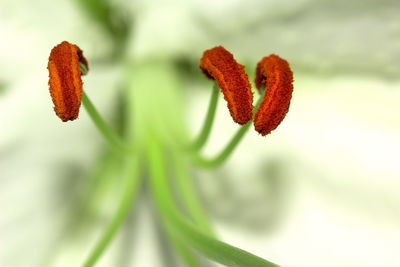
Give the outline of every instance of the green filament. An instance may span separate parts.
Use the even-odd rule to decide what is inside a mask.
[[[200,166],[207,168],[214,168],[219,166],[223,164],[231,155],[249,129],[252,123],[252,120],[239,128],[235,134],[227,144],[222,150],[222,151],[212,158],[208,158],[204,157],[198,153],[192,153],[192,157],[195,163]],[[253,111],[253,116],[258,109],[262,100],[263,96],[260,96]]]
[[[208,258],[226,266],[237,267],[277,267],[278,265],[251,254],[245,251],[212,238],[204,234],[182,217],[175,207],[173,199],[168,188],[169,186],[167,180],[165,167],[163,163],[164,161],[161,150],[161,146],[155,134],[149,134],[149,152],[147,158],[149,165],[151,186],[154,198],[160,212],[165,219],[168,226],[181,241],[188,246],[196,250]]]
[[[95,265],[95,264],[103,254],[106,249],[112,240],[118,230],[125,220],[130,210],[133,205],[133,201],[137,192],[139,181],[139,166],[138,161],[136,156],[134,157],[130,157],[130,161],[125,162],[125,171],[124,175],[126,180],[125,189],[119,205],[115,214],[111,220],[109,224],[82,266],[83,267],[91,267]]]
[[[189,171],[185,159],[182,154],[178,151],[173,154],[174,158],[175,168],[175,173],[177,184],[183,203],[189,214],[189,215],[204,233],[210,236],[216,236],[213,230],[209,220],[197,196],[198,194],[195,189],[191,178],[188,173]]]
[[[211,96],[207,113],[206,117],[203,124],[202,129],[198,137],[193,144],[192,148],[197,151],[201,149],[207,141],[209,137],[215,117],[215,114],[218,102],[219,91],[220,91],[218,86],[216,82],[213,87]]]
[[[108,142],[113,149],[119,152],[127,152],[127,149],[120,137],[111,129],[103,119],[84,91],[83,90],[82,97],[82,102],[86,110],[94,123],[107,142]]]
[[[198,154],[194,154],[193,159],[196,164],[203,167],[208,168],[213,168],[222,165],[231,155],[242,139],[243,137],[247,132],[252,123],[252,121],[251,121],[246,124],[240,127],[232,138],[225,147],[218,155],[213,157],[214,158],[206,158]]]

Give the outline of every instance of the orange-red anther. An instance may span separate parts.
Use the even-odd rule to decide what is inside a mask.
[[[251,91],[251,86],[249,82],[248,77],[244,70],[244,66],[237,63],[232,54],[223,47],[221,46],[217,46],[204,52],[199,65],[202,70],[207,77],[215,80],[221,89],[225,99],[227,102],[230,113],[234,121],[240,124],[244,124],[248,122],[252,119],[253,99],[253,95]]]
[[[54,106],[54,110],[58,117],[63,121],[74,120],[78,117],[82,96],[82,85],[81,72],[79,66],[80,62],[88,68],[87,60],[83,56],[82,51],[74,44],[63,41],[63,42],[54,47],[51,51],[48,63],[50,92]]]
[[[259,108],[255,116],[254,122],[255,128],[261,135],[267,135],[279,125],[288,111],[293,89],[293,74],[287,61],[273,54],[271,56],[265,57],[257,64],[255,81],[256,87],[260,90],[265,84],[266,88],[266,92]]]

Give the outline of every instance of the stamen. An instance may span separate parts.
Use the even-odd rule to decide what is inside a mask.
[[[257,65],[255,82],[256,86],[259,90],[263,90],[264,84],[266,87],[266,92],[259,108],[255,115],[254,123],[256,131],[265,136],[275,129],[276,129],[283,119],[288,111],[293,90],[293,74],[287,61],[273,54],[263,58]]]
[[[232,54],[223,47],[221,46],[217,46],[204,52],[199,65],[205,75],[211,79],[215,79],[218,85],[221,89],[225,99],[227,102],[230,113],[234,121],[242,125],[248,122],[252,119],[253,99],[253,94],[251,91],[251,86],[249,82],[248,77],[244,70],[244,66],[237,63]]]
[[[74,120],[78,117],[82,96],[82,82],[81,77],[82,73],[80,69],[80,64],[83,64],[88,70],[88,64],[79,47],[73,44],[64,41],[53,48],[50,55],[48,64],[50,93],[54,104],[54,109],[58,117],[63,121]]]

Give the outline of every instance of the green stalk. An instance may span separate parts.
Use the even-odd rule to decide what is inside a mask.
[[[235,267],[277,267],[277,265],[245,251],[210,237],[202,233],[185,219],[178,211],[175,206],[170,192],[168,188],[169,187],[166,175],[166,170],[165,168],[160,145],[155,135],[149,135],[149,153],[148,157],[150,172],[150,182],[155,200],[160,212],[164,217],[168,225],[173,231],[176,236],[186,245],[196,250],[208,258],[226,266]]]
[[[201,229],[204,233],[214,237],[215,235],[209,220],[206,215],[204,209],[197,196],[198,194],[195,189],[191,178],[188,174],[189,170],[185,161],[181,154],[181,151],[175,151],[174,154],[175,172],[177,184],[182,201],[190,216],[193,220]]]
[[[185,263],[187,265],[191,267],[199,267],[200,265],[197,260],[187,247],[173,234],[173,230],[167,222],[167,217],[164,212],[160,212],[167,235],[180,256]],[[153,141],[148,142],[148,148],[152,151],[150,151],[148,156],[148,160],[150,171],[150,177],[159,177],[164,175],[165,170],[162,164],[161,159],[161,153],[151,153],[157,151],[150,148],[153,147]],[[153,191],[157,205],[160,204],[158,200],[162,201],[171,202],[166,206],[172,206],[172,199],[167,197],[166,197],[165,193],[169,195],[168,188],[170,186],[166,186],[165,191]],[[157,180],[157,179],[151,179],[151,183],[156,183],[165,182],[168,184],[166,181]]]
[[[173,246],[174,246],[182,260],[185,264],[185,266],[192,267],[200,267],[201,265],[198,260],[193,254],[190,250],[185,244],[181,242],[181,240],[176,237],[173,232],[168,226],[169,225],[163,225],[165,226],[168,238],[171,240]]]
[[[100,132],[113,149],[119,152],[127,152],[126,146],[125,146],[123,141],[122,140],[107,124],[103,119],[84,91],[83,90],[82,97],[82,102],[86,110],[94,123]]]
[[[192,148],[197,151],[201,149],[207,141],[209,137],[215,117],[216,110],[218,102],[219,90],[217,83],[215,83],[213,87],[211,96],[210,100],[206,117],[203,124],[202,129],[199,135],[193,143]]]
[[[106,249],[111,242],[127,216],[130,210],[133,205],[133,201],[136,195],[138,187],[139,181],[139,175],[138,164],[136,156],[130,161],[125,163],[125,171],[124,175],[127,180],[124,189],[125,189],[119,205],[115,214],[107,227],[85,261],[82,267],[91,267],[95,265],[95,264],[104,253]]]
[[[242,126],[238,129],[236,133],[225,147],[218,155],[213,157],[214,158],[206,158],[198,154],[194,154],[193,158],[195,163],[200,166],[207,168],[211,168],[219,166],[223,164],[229,157],[238,145],[248,130],[251,125],[252,121],[251,121],[246,124]]]
[[[208,158],[204,157],[198,153],[192,153],[192,157],[195,163],[200,166],[207,168],[213,168],[222,165],[229,157],[238,145],[252,124],[252,120],[239,128],[235,134],[227,144],[223,150],[218,154],[212,158]],[[253,116],[258,109],[263,98],[262,95],[257,101],[256,105],[253,111]]]

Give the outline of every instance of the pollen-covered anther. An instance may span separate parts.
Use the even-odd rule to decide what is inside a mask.
[[[248,77],[244,70],[244,66],[237,63],[232,54],[223,47],[221,46],[217,46],[204,52],[199,65],[203,72],[207,77],[216,81],[224,96],[224,98],[227,102],[228,108],[234,121],[242,125],[248,122],[252,119],[253,99],[253,94],[251,91],[251,86],[249,82]]]
[[[293,90],[293,74],[287,61],[273,54],[271,56],[265,57],[257,64],[255,82],[256,86],[260,91],[265,85],[266,89],[264,97],[256,114],[255,115],[254,122],[255,130],[262,135],[267,135],[279,125],[286,115],[288,111]]]
[[[82,81],[81,76],[82,74],[79,65],[82,64],[88,69],[88,63],[79,47],[73,44],[63,41],[63,42],[54,47],[51,51],[48,63],[50,92],[54,106],[54,110],[58,117],[63,121],[74,120],[78,117],[82,96]]]

